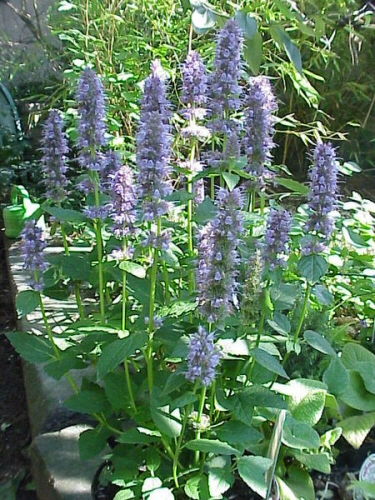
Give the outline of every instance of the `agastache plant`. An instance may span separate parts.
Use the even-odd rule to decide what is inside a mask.
[[[48,264],[45,259],[44,250],[46,248],[47,244],[43,236],[43,231],[34,220],[28,220],[25,224],[22,234],[23,243],[22,247],[24,263],[23,264],[23,269],[30,271],[32,275],[32,277],[29,283],[30,287],[34,290],[40,292],[43,290],[44,286],[43,279],[41,275],[48,267]]]
[[[206,387],[212,384],[216,376],[216,369],[220,361],[220,354],[214,343],[215,338],[213,333],[208,333],[204,327],[199,326],[197,332],[191,336],[190,342],[188,360],[188,368],[186,374],[186,378],[193,383],[197,380],[201,382],[202,385]]]
[[[44,175],[43,182],[46,187],[46,197],[59,205],[67,198],[67,189],[68,182],[66,175],[68,169],[67,165],[68,143],[63,127],[64,127],[63,120],[58,110],[51,110],[48,118],[43,126],[42,135],[42,171]]]
[[[336,209],[338,194],[338,168],[335,150],[330,143],[326,144],[321,143],[316,146],[313,153],[313,165],[308,174],[310,191],[308,197],[309,218],[306,224],[306,231],[315,235],[313,238],[309,238],[303,249],[304,254],[318,253],[324,250],[334,230],[334,220],[331,213]]]
[[[284,267],[286,263],[286,258],[288,250],[288,244],[290,240],[290,233],[292,225],[292,216],[288,211],[282,208],[277,209],[273,208],[270,212],[268,218],[263,253],[265,262],[271,270],[276,268],[278,266]]]
[[[201,314],[210,323],[220,323],[233,309],[233,300],[237,290],[237,283],[238,245],[243,223],[240,209],[243,204],[241,189],[237,188],[230,192],[224,189],[219,189],[217,196],[217,203],[218,211],[216,217],[201,230],[198,248],[199,257],[197,275],[198,298]]]

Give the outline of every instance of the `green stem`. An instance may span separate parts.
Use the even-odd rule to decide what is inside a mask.
[[[195,437],[197,440],[200,439],[201,433],[201,427],[200,429],[201,420],[204,408],[205,400],[206,396],[207,388],[206,386],[203,386],[202,392],[199,405],[197,420],[197,429],[195,433]],[[195,453],[195,464],[198,465],[199,461],[200,453],[198,449]]]
[[[98,262],[98,272],[99,288],[100,310],[101,322],[105,325],[105,301],[104,284],[103,261],[103,248],[102,229],[102,225],[100,219],[96,219],[95,224],[96,240],[97,244]],[[95,179],[95,201],[96,207],[100,207],[99,190],[99,182],[97,176]]]
[[[173,476],[176,487],[177,488],[179,488],[178,476],[177,472],[178,474],[179,457],[183,440],[189,416],[191,412],[191,404],[189,404],[186,408],[183,422],[181,432],[176,445],[176,448],[174,456],[173,465]]]
[[[83,320],[85,317],[84,309],[83,305],[80,290],[79,285],[76,280],[74,283],[74,289],[75,297],[78,309],[79,315],[80,320]]]
[[[190,259],[193,259],[194,253],[193,228],[193,200],[189,198],[187,206],[187,220],[188,242],[188,250]],[[190,266],[189,272],[188,285],[189,292],[192,293],[195,289],[195,274],[194,269]],[[193,195],[193,187],[192,176],[188,174],[187,179],[187,191],[189,195]],[[196,142],[194,140],[191,150],[190,154],[190,158],[191,164],[194,160]]]

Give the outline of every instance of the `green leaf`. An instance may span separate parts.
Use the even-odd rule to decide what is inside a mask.
[[[175,399],[170,402],[170,406],[172,410],[176,408],[181,408],[188,405],[193,403],[198,400],[198,396],[192,392],[188,391],[181,396]]]
[[[46,365],[44,368],[45,372],[54,379],[59,380],[67,373],[71,370],[82,369],[86,368],[86,363],[81,359],[78,358],[74,355],[69,355],[68,349],[67,351],[64,351],[62,358]]]
[[[216,16],[214,12],[203,5],[202,5],[197,8],[193,10],[191,20],[194,29],[197,34],[204,34],[215,26],[216,20]]]
[[[249,447],[254,444],[260,442],[262,439],[262,434],[256,429],[240,421],[230,420],[216,429],[216,434],[220,441],[224,441],[231,445],[237,446],[238,445]]]
[[[221,174],[226,183],[228,187],[229,191],[231,191],[235,188],[238,183],[240,179],[240,176],[237,175],[232,173],[226,172],[224,172]]]
[[[283,435],[282,436],[282,440],[283,444],[292,448],[301,449],[318,449],[320,445],[320,441],[318,433],[309,425],[305,423],[295,420],[292,416],[288,415],[285,422]]]
[[[267,491],[266,474],[272,465],[273,461],[271,459],[260,456],[243,456],[237,462],[238,472],[242,480],[254,491],[264,498]]]
[[[244,40],[244,46],[243,51],[244,57],[251,71],[255,76],[259,74],[259,71],[262,60],[263,54],[263,43],[262,36],[260,32],[256,32],[252,38]]]
[[[303,196],[307,196],[310,192],[310,188],[307,186],[293,179],[283,178],[278,178],[277,180],[277,184],[282,186],[286,188]]]
[[[364,382],[366,389],[373,394],[375,394],[375,365],[371,363],[367,362],[359,362],[355,365],[355,369],[358,371],[362,378]]]
[[[236,12],[235,18],[239,27],[242,31],[245,39],[252,39],[257,31],[257,23],[256,19],[250,16],[245,10],[240,10]]]
[[[267,320],[267,322],[271,327],[271,328],[277,332],[282,335],[287,335],[290,333],[291,329],[291,325],[289,319],[283,314],[279,312],[275,312],[273,318],[273,320]]]
[[[307,468],[316,470],[321,472],[325,474],[330,474],[331,471],[329,455],[324,452],[316,454],[311,454],[303,452],[299,450],[293,450],[293,454],[297,460],[307,467]]]
[[[208,479],[209,490],[212,497],[215,498],[219,498],[231,487],[234,482],[234,475],[231,469],[231,464],[229,456],[218,456],[211,460],[209,464]]]
[[[302,256],[297,266],[300,273],[312,284],[318,282],[326,273],[328,269],[328,264],[324,258],[320,255],[311,254],[311,255]]]
[[[293,308],[295,303],[301,292],[300,286],[296,285],[288,284],[280,283],[282,284],[272,286],[270,292],[271,297],[275,310],[283,310],[287,309],[289,310]]]
[[[124,432],[117,437],[117,442],[125,444],[148,444],[156,442],[160,440],[160,434],[157,430],[150,433],[141,432],[142,428],[134,428]]]
[[[293,64],[299,73],[302,74],[303,70],[302,65],[302,59],[300,51],[281,26],[276,24],[272,24],[270,28],[270,33],[273,39],[279,44],[283,46],[287,55],[289,59]]]
[[[146,269],[141,265],[131,261],[124,261],[119,264],[119,268],[124,271],[140,279],[144,279],[146,276]]]
[[[97,365],[97,375],[99,380],[103,378],[108,373],[118,367],[118,365],[145,345],[147,341],[147,334],[145,332],[133,334],[134,333],[123,339],[116,340],[104,348]]]
[[[375,498],[375,484],[372,482],[360,480],[355,480],[351,482],[351,483],[347,488],[347,490],[354,490],[359,493],[359,497],[357,494],[354,498],[364,498],[363,495],[365,495],[367,499],[374,498]]]
[[[162,487],[164,488],[159,488],[152,491],[150,495],[148,496],[148,500],[174,500],[175,498],[171,490],[168,488]]]
[[[104,377],[105,391],[107,397],[114,409],[118,410],[122,409],[126,409],[129,405],[130,399],[127,387],[125,372],[123,370],[119,371],[114,371],[109,373]]]
[[[289,379],[289,377],[282,366],[280,362],[273,356],[264,350],[260,348],[254,348],[251,352],[256,362],[270,371],[277,374],[282,377]]]
[[[235,455],[237,456],[241,454],[237,449],[225,443],[218,440],[207,439],[201,438],[203,439],[195,439],[188,442],[185,446],[189,449],[195,451],[199,451],[205,453],[213,453],[219,455]]]
[[[177,408],[171,411],[169,405],[160,406],[156,406],[153,401],[150,408],[151,412],[151,416],[159,431],[169,437],[173,438],[178,437],[181,433],[182,428],[180,410]]]
[[[312,290],[312,294],[315,296],[319,303],[320,304],[324,306],[329,306],[333,303],[334,299],[334,297],[324,285],[315,285]]]
[[[331,360],[330,364],[326,370],[323,375],[323,382],[327,385],[329,392],[338,397],[345,391],[349,383],[349,375],[348,371],[345,367],[340,358],[336,357]]]
[[[304,331],[304,338],[307,343],[312,347],[322,353],[333,356],[336,356],[336,352],[328,341],[317,332],[310,330]]]
[[[73,280],[80,281],[89,281],[92,269],[91,268],[90,261],[87,254],[77,253],[72,253],[69,255],[61,255],[61,261],[62,271],[64,276],[68,277]]]
[[[301,469],[295,466],[288,467],[288,479],[278,477],[278,481],[280,492],[280,498],[291,500],[314,500],[316,499],[313,481],[307,471]]]
[[[375,412],[372,412],[361,415],[357,415],[348,418],[341,421],[337,424],[342,430],[342,434],[349,443],[353,448],[358,449],[361,447],[372,427],[375,426]]]
[[[40,304],[39,293],[33,290],[25,290],[18,293],[16,300],[16,307],[19,314],[23,317],[32,312],[39,307]]]
[[[44,210],[51,215],[61,222],[68,222],[75,223],[84,222],[88,220],[81,212],[75,210],[67,209],[60,209],[62,208],[43,206]]]
[[[196,475],[187,480],[185,485],[184,490],[188,498],[195,500],[210,500],[211,496],[209,490],[207,476],[202,476]]]
[[[54,353],[49,341],[48,341],[41,336],[24,332],[11,332],[6,334],[7,337],[20,356],[27,361],[38,364],[49,361],[54,358]]]
[[[109,403],[106,397],[103,389],[97,387],[96,389],[84,390],[80,391],[79,393],[72,396],[65,402],[65,406],[69,409],[81,413],[93,414],[96,413],[104,412],[109,408]]]
[[[352,343],[347,343],[344,347],[342,353],[342,362],[346,368],[351,369],[356,369],[357,363],[360,362],[365,362],[373,364],[375,367],[375,355],[368,350],[364,347],[358,344]]]
[[[345,390],[340,394],[340,398],[344,403],[353,408],[362,411],[375,411],[375,396],[367,391],[362,378],[358,372],[354,370],[349,370],[349,383]]]
[[[101,432],[96,429],[90,429],[81,433],[79,437],[79,451],[81,460],[86,460],[94,457],[98,455],[104,449],[107,444],[107,440],[110,435],[110,431]]]
[[[217,212],[217,208],[216,207],[209,197],[206,197],[204,201],[197,206],[195,213],[195,221],[199,224],[205,224],[214,218]]]
[[[325,404],[325,391],[311,390],[312,391],[304,394],[297,393],[292,397],[288,397],[289,409],[295,419],[313,426],[319,422],[323,412]]]

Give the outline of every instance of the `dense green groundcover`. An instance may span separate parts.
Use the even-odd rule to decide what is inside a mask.
[[[343,138],[350,106],[332,123],[328,115],[345,96],[345,84],[339,88],[333,84],[360,55],[352,44],[350,58],[338,68],[337,51],[364,31],[372,16],[355,14],[355,4],[314,2],[300,6],[287,2],[193,2],[89,2],[60,2],[50,20],[64,47],[63,54],[53,53],[64,77],[60,83],[52,82],[46,104],[63,109],[69,146],[60,113],[51,112],[42,131],[43,210],[51,223],[47,241],[31,220],[23,235],[26,268],[32,270],[31,288],[18,294],[17,308],[23,316],[39,307],[45,321],[46,337],[16,331],[8,336],[25,360],[44,364],[48,375],[58,380],[67,376],[76,394],[65,403],[69,409],[91,415],[98,425],[80,436],[80,451],[83,461],[112,443],[110,480],[121,488],[115,499],[221,499],[239,477],[253,491],[268,499],[273,481],[277,481],[282,499],[316,499],[310,471],[329,473],[344,439],[356,449],[362,445],[375,423],[374,286],[374,203],[355,193],[348,199],[339,196],[339,183],[359,169],[357,164],[340,160],[346,148],[336,150],[329,142]],[[189,46],[197,50],[206,66],[209,80],[208,99],[187,92],[186,57]],[[44,297],[64,300],[74,294],[79,312],[61,322],[57,334],[45,310]],[[244,43],[238,75],[225,78],[238,55],[232,48],[237,30]],[[63,245],[63,251],[44,260],[44,246],[54,239]],[[308,183],[301,183],[290,175],[309,164]],[[350,119],[368,123],[367,110],[363,119],[359,104]],[[70,371],[83,370],[82,384],[78,387]],[[371,494],[372,485],[352,483]],[[192,87],[204,87],[202,73]],[[279,147],[273,150],[273,127]],[[204,116],[201,107],[207,107],[212,113]]]

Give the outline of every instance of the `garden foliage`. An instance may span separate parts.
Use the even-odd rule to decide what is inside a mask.
[[[104,84],[93,68],[82,63],[73,113],[78,117],[77,128],[69,131],[82,173],[73,186],[69,180],[66,133],[59,114],[52,109],[43,131],[43,175],[48,194],[43,210],[53,217],[53,237],[61,236],[63,253],[47,256],[43,250],[47,242],[33,221],[27,223],[24,233],[25,268],[31,271],[30,289],[19,294],[16,305],[23,315],[40,307],[45,323],[47,337],[18,332],[8,335],[19,352],[29,361],[44,364],[45,371],[56,380],[67,377],[75,394],[64,403],[73,411],[90,415],[98,424],[80,436],[81,459],[91,458],[111,443],[109,479],[121,489],[116,498],[197,499],[224,498],[239,481],[267,499],[276,480],[282,498],[316,498],[309,470],[329,473],[341,434],[353,447],[360,447],[375,422],[374,354],[353,338],[360,330],[366,338],[374,308],[373,205],[357,195],[343,205],[339,198],[339,172],[351,167],[339,164],[335,147],[320,140],[312,147],[308,185],[281,176],[281,169],[272,164],[277,103],[272,82],[264,76],[249,77],[244,70],[243,48],[254,20],[241,11],[223,24],[211,60],[191,50],[180,69],[181,90],[178,101],[162,62],[154,60],[143,87],[135,139],[135,155],[127,162],[109,147],[107,109],[112,112],[116,102],[108,103]],[[63,300],[74,293],[78,312],[61,323],[58,334],[45,309],[44,296]],[[69,206],[69,192],[79,189],[83,203],[82,209]],[[195,21],[214,19],[197,1]],[[298,59],[291,47],[285,52],[299,75]],[[72,374],[81,369],[83,377],[79,386]],[[352,330],[340,322],[350,317]],[[116,86],[122,81],[116,71]]]

